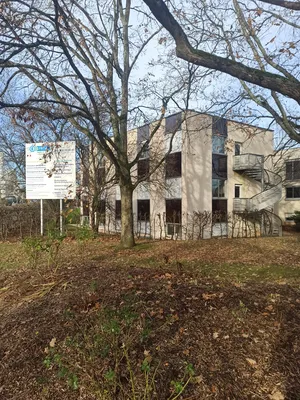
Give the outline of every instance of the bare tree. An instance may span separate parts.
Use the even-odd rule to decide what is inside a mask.
[[[296,57],[299,50],[299,21],[300,15],[296,12],[300,9],[299,2],[275,0],[265,1],[248,0],[244,2],[236,0],[228,1],[223,0],[193,1],[171,3],[160,0],[144,0],[156,18],[168,31],[175,41],[177,57],[194,64],[211,69],[220,71],[239,79],[243,89],[243,99],[253,100],[258,107],[265,109],[267,113],[289,136],[293,140],[300,142],[299,106],[300,98],[299,64]]]
[[[159,31],[156,21],[135,3],[128,0],[95,1],[55,0],[46,3],[41,0],[8,0],[1,4],[1,37],[0,70],[2,78],[0,108],[9,108],[19,113],[29,112],[43,115],[52,120],[68,121],[95,144],[114,167],[116,180],[120,186],[122,214],[121,244],[125,247],[134,246],[132,204],[132,193],[141,180],[132,181],[132,171],[139,159],[139,155],[148,147],[157,132],[165,113],[166,106],[171,96],[165,97],[160,115],[147,140],[137,154],[131,160],[128,155],[127,133],[130,115],[134,112],[143,108],[144,102],[138,107],[132,104],[134,96],[130,78],[147,46]],[[161,159],[151,173],[162,164]],[[17,86],[21,89],[17,95],[14,90]],[[186,81],[181,86],[185,87]]]

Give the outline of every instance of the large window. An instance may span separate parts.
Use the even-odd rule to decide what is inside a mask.
[[[289,180],[296,180],[300,179],[300,160],[292,160],[286,162],[286,179]]]
[[[227,157],[226,155],[214,154],[212,156],[212,175],[213,179],[224,178],[222,179],[227,179]]]
[[[213,214],[215,217],[217,222],[226,222],[227,214],[227,201],[226,199],[218,200],[220,199],[216,199],[212,200],[212,210]]]
[[[149,159],[141,159],[143,160],[139,160],[137,166],[137,170],[138,178],[141,179],[149,179]]]
[[[173,223],[181,223],[181,199],[170,199],[166,200],[166,222]]]
[[[227,120],[223,118],[215,117],[213,117],[212,126],[212,134],[214,135],[218,135],[227,136]]]
[[[99,215],[100,221],[99,220],[100,224],[101,224],[105,225],[105,221],[106,207],[106,201],[104,200],[100,200],[98,203],[97,207],[97,211]]]
[[[149,125],[145,125],[141,127],[138,127],[137,130],[137,140],[139,144],[147,140],[148,140],[150,131],[150,129]]]
[[[96,171],[97,181],[97,183],[101,186],[105,185],[105,167],[103,166],[99,167],[98,168]]]
[[[212,179],[212,197],[215,198],[224,198],[225,196],[225,181],[220,179]]]
[[[138,200],[137,203],[137,209],[138,217],[138,221],[149,221],[150,219],[150,200]]]
[[[169,154],[166,158],[166,178],[170,178],[181,177],[181,152],[176,152],[178,153],[173,153]]]
[[[219,135],[213,135],[212,138],[212,153],[219,154],[225,154],[225,143],[226,137]]]
[[[121,218],[121,200],[116,200],[115,203],[115,218],[116,220],[120,220]]]
[[[181,127],[182,117],[181,113],[178,113],[165,118],[165,133],[174,133],[179,130],[181,130]]]
[[[300,186],[298,187],[286,187],[286,199],[300,199]]]

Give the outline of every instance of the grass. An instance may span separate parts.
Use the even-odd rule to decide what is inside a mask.
[[[47,257],[39,258],[36,267],[32,267],[21,243],[0,243],[0,302],[1,322],[0,351],[4,358],[0,366],[0,385],[3,398],[29,400],[72,399],[102,400],[249,399],[296,399],[300,392],[300,343],[298,333],[300,329],[300,244],[296,237],[223,240],[210,240],[195,242],[139,241],[135,248],[123,250],[116,239],[101,237],[92,240],[84,238],[78,242],[67,238],[62,244],[58,267],[54,268],[47,262]]]

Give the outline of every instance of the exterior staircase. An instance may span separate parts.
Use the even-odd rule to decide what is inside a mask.
[[[257,212],[261,220],[261,226],[263,234],[270,236],[274,235],[278,236],[282,234],[282,220],[273,212],[274,204],[280,200],[282,195],[282,178],[277,174],[271,171],[264,169],[264,156],[253,154],[243,154],[234,156],[234,161],[233,170],[246,176],[249,178],[261,183],[261,192],[249,198],[234,198],[233,207],[234,212],[241,213],[245,211],[250,212]]]

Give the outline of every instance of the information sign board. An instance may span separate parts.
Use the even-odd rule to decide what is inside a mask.
[[[71,199],[75,198],[76,192],[76,172],[75,149],[75,142],[71,141],[65,142],[41,143],[26,144],[26,199]]]

